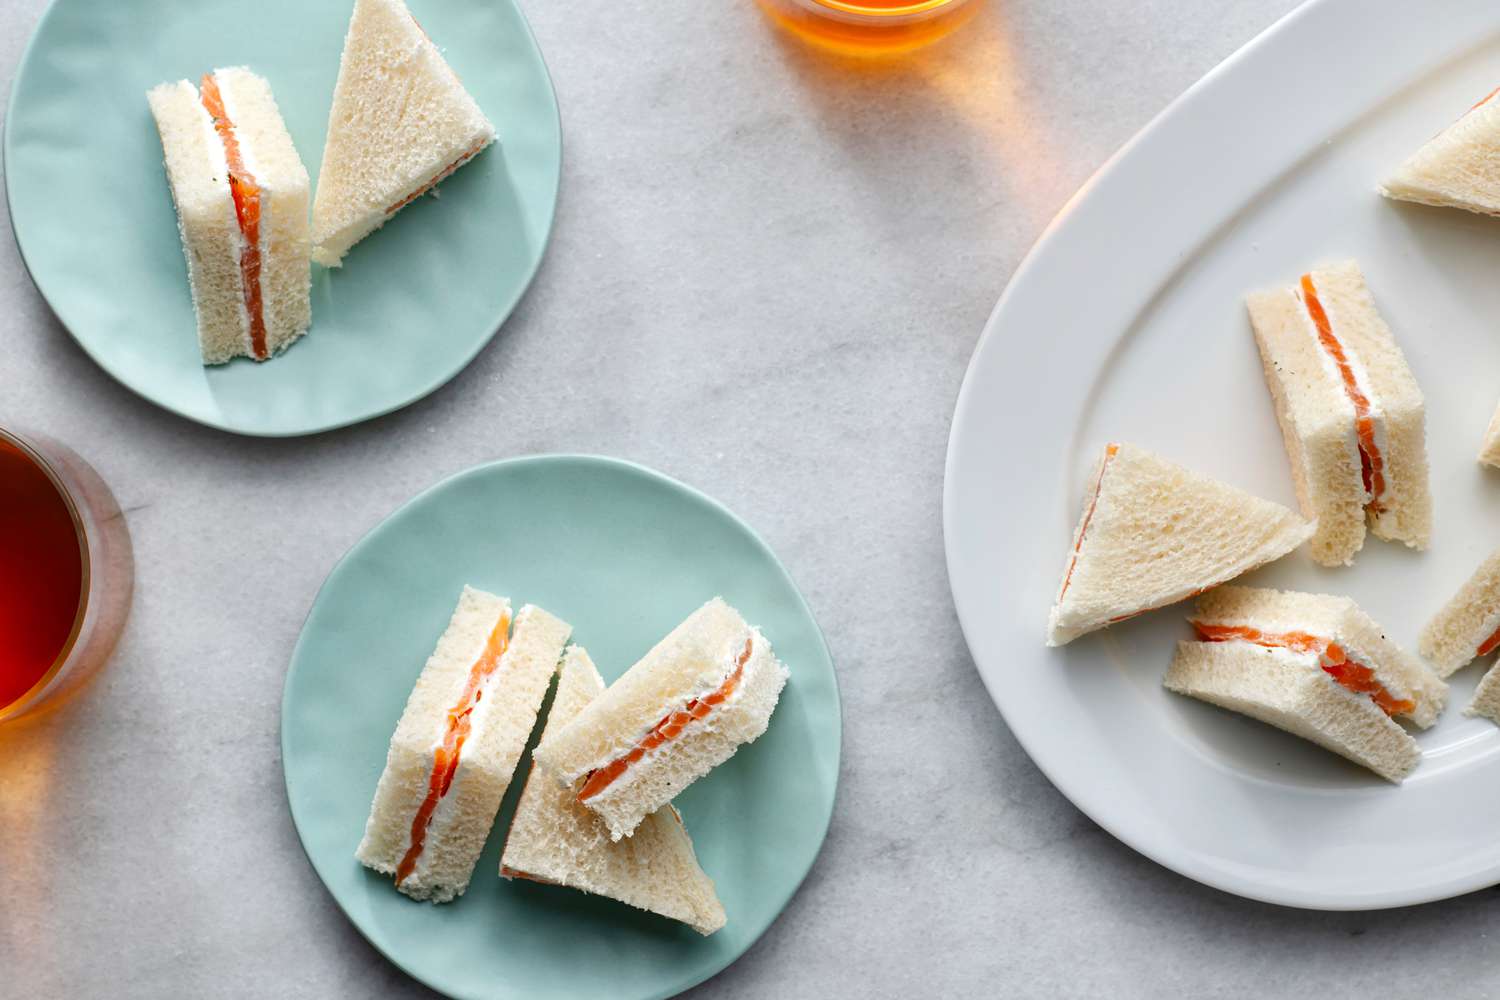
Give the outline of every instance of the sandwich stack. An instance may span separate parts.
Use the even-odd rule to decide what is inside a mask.
[[[557,689],[501,854],[500,875],[578,889],[683,922],[706,936],[725,926],[726,916],[711,879],[704,873],[671,797],[764,732],[788,674],[761,633],[718,597],[701,607],[608,690],[585,649],[567,645],[571,626],[531,604],[512,617],[508,599],[466,586],[444,633],[419,676],[395,730],[356,857],[363,865],[394,877],[396,888],[415,899],[445,902],[464,894],[555,674]]]

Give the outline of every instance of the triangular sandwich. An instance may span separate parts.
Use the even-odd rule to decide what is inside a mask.
[[[1485,432],[1478,457],[1478,461],[1482,464],[1500,468],[1500,407],[1497,408]]]
[[[1472,700],[1465,710],[1466,715],[1484,717],[1500,726],[1500,666],[1492,666],[1481,680]]]
[[[1452,124],[1420,148],[1380,189],[1389,198],[1442,207],[1452,207],[1483,214],[1500,215],[1500,88],[1497,88]]]
[[[1486,656],[1500,648],[1500,550],[1482,563],[1449,601],[1425,626],[1419,638],[1419,651],[1441,677],[1448,677],[1475,659]]]
[[[350,247],[483,150],[496,139],[495,129],[401,0],[356,0],[342,55],[313,206],[311,258],[326,267],[338,266]]]
[[[1147,611],[1184,600],[1288,553],[1310,537],[1316,527],[1287,508],[1190,471],[1134,445],[1108,444],[1099,462],[1074,537],[1067,565],[1050,615],[1047,645],[1060,646],[1083,634]]]
[[[1202,596],[1191,622],[1204,642],[1181,642],[1163,683],[1168,689],[1249,716],[1325,747],[1397,784],[1420,762],[1421,752],[1413,737],[1392,719],[1399,715],[1423,727],[1431,725],[1446,702],[1447,686],[1428,669],[1385,637],[1381,629],[1348,598],[1225,586]]]
[[[526,783],[504,846],[501,875],[566,886],[617,900],[687,924],[706,936],[721,928],[727,920],[712,881],[699,867],[690,839],[675,808],[667,804],[646,817],[629,838],[614,842],[606,823],[576,799],[576,791],[533,771]],[[565,655],[554,700],[545,725],[543,738],[569,723],[606,688],[585,649],[573,645]]]
[[[1453,597],[1424,628],[1419,641],[1419,650],[1440,676],[1447,677],[1476,659],[1486,657],[1500,648],[1500,550],[1484,561]],[[1500,667],[1492,665],[1481,680],[1465,714],[1482,716],[1500,724]]]

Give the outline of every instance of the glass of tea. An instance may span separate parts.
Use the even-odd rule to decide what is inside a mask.
[[[882,55],[909,51],[929,44],[947,35],[971,18],[978,9],[980,0],[758,0],[773,19],[795,34],[819,46],[849,55]]]
[[[38,433],[0,430],[0,724],[32,711],[60,706],[89,680],[109,658],[124,627],[133,591],[133,556],[125,519],[107,485],[87,463],[66,446]]]

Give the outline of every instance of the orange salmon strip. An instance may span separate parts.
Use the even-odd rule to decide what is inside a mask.
[[[253,176],[245,167],[233,125],[226,112],[218,85],[212,73],[203,75],[200,85],[201,102],[213,120],[213,125],[224,146],[229,173],[229,184],[239,227],[246,244],[241,254],[240,263],[245,302],[249,315],[252,352],[256,359],[263,360],[268,356],[260,279],[261,261],[259,246],[260,190]]]
[[[1106,624],[1112,624],[1127,620],[1154,610],[1159,610],[1163,607],[1199,596],[1215,585],[1211,584],[1175,599],[1168,604],[1158,605],[1110,618]]]
[[[1466,114],[1478,109],[1486,104],[1498,94],[1500,94],[1500,87],[1498,87],[1472,106]]]
[[[623,756],[589,773],[576,799],[581,803],[598,794],[626,772],[630,765],[642,759],[646,753],[674,739],[694,720],[702,720],[732,695],[739,685],[745,665],[752,651],[752,639],[747,639],[745,646],[737,659],[733,670],[718,689],[700,699],[692,699],[681,709],[664,716],[638,744]]]
[[[1319,654],[1321,668],[1343,687],[1353,692],[1368,694],[1387,715],[1406,714],[1416,710],[1415,701],[1395,698],[1375,677],[1374,670],[1347,658],[1347,654],[1337,643],[1305,632],[1265,633],[1248,626],[1212,625],[1193,621],[1192,625],[1201,637],[1209,642],[1243,641],[1270,648],[1284,648],[1303,653]]]
[[[1500,628],[1480,644],[1476,653],[1476,658],[1487,655],[1500,646]]]
[[[1316,328],[1320,345],[1335,362],[1341,376],[1346,394],[1354,406],[1356,428],[1364,489],[1371,498],[1365,507],[1377,515],[1383,512],[1381,500],[1386,488],[1383,458],[1376,444],[1374,420],[1371,414],[1371,405],[1358,386],[1354,371],[1340,342],[1332,331],[1331,324],[1318,296],[1311,274],[1301,276],[1300,284],[1306,309]]]
[[[434,752],[434,761],[427,794],[412,821],[410,845],[397,868],[395,880],[398,885],[412,873],[425,845],[426,832],[438,803],[449,790],[457,770],[462,748],[470,732],[472,712],[482,697],[481,685],[494,671],[508,646],[511,615],[507,609],[500,617],[490,635],[483,652],[472,666],[466,684],[458,701],[448,712],[442,744]]]
[[[487,143],[481,141],[432,178],[430,181],[385,210],[387,216],[395,213],[426,193],[439,183],[451,175],[461,166],[481,151]]]
[[[1065,579],[1058,596],[1059,602],[1067,590],[1078,560],[1080,551],[1098,502],[1104,476],[1110,460],[1118,453],[1119,445],[1111,443],[1107,446],[1105,455],[1090,504],[1085,516],[1065,575]]]

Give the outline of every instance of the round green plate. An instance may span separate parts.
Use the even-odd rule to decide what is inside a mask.
[[[842,720],[833,667],[820,630],[787,573],[756,534],[715,501],[665,476],[628,463],[596,457],[544,456],[492,463],[454,476],[408,502],[364,537],[335,567],[315,600],[294,651],[285,687],[282,723],[283,762],[292,817],[314,869],[358,929],[399,967],[436,990],[461,998],[665,997],[705,980],[739,957],[776,918],[806,875],[824,839],[834,803]],[[707,938],[675,922],[565,888],[499,878],[500,849],[530,757],[518,773],[465,896],[445,906],[411,901],[353,859],[390,739],[408,695],[465,582],[563,616],[610,682],[688,614],[717,593],[762,628],[789,669],[790,679],[765,735],[682,793],[676,803],[729,916],[726,928]]]
[[[55,0],[35,31],[14,82],[3,142],[7,195],[14,231],[27,267],[46,300],[83,349],[120,382],[165,408],[207,425],[253,435],[299,435],[342,426],[397,409],[434,390],[460,371],[495,334],[536,272],[551,228],[560,173],[560,128],[554,91],[528,26],[512,0],[409,0],[409,5],[496,126],[501,141],[443,183],[440,197],[421,198],[351,250],[340,270],[313,269],[311,331],[282,356],[261,365],[245,359],[206,369],[201,363],[185,267],[159,141],[144,93],[157,82],[197,77],[215,67],[245,64],[269,80],[293,139],[315,185],[351,0],[258,0],[250,5],[232,0]]]

